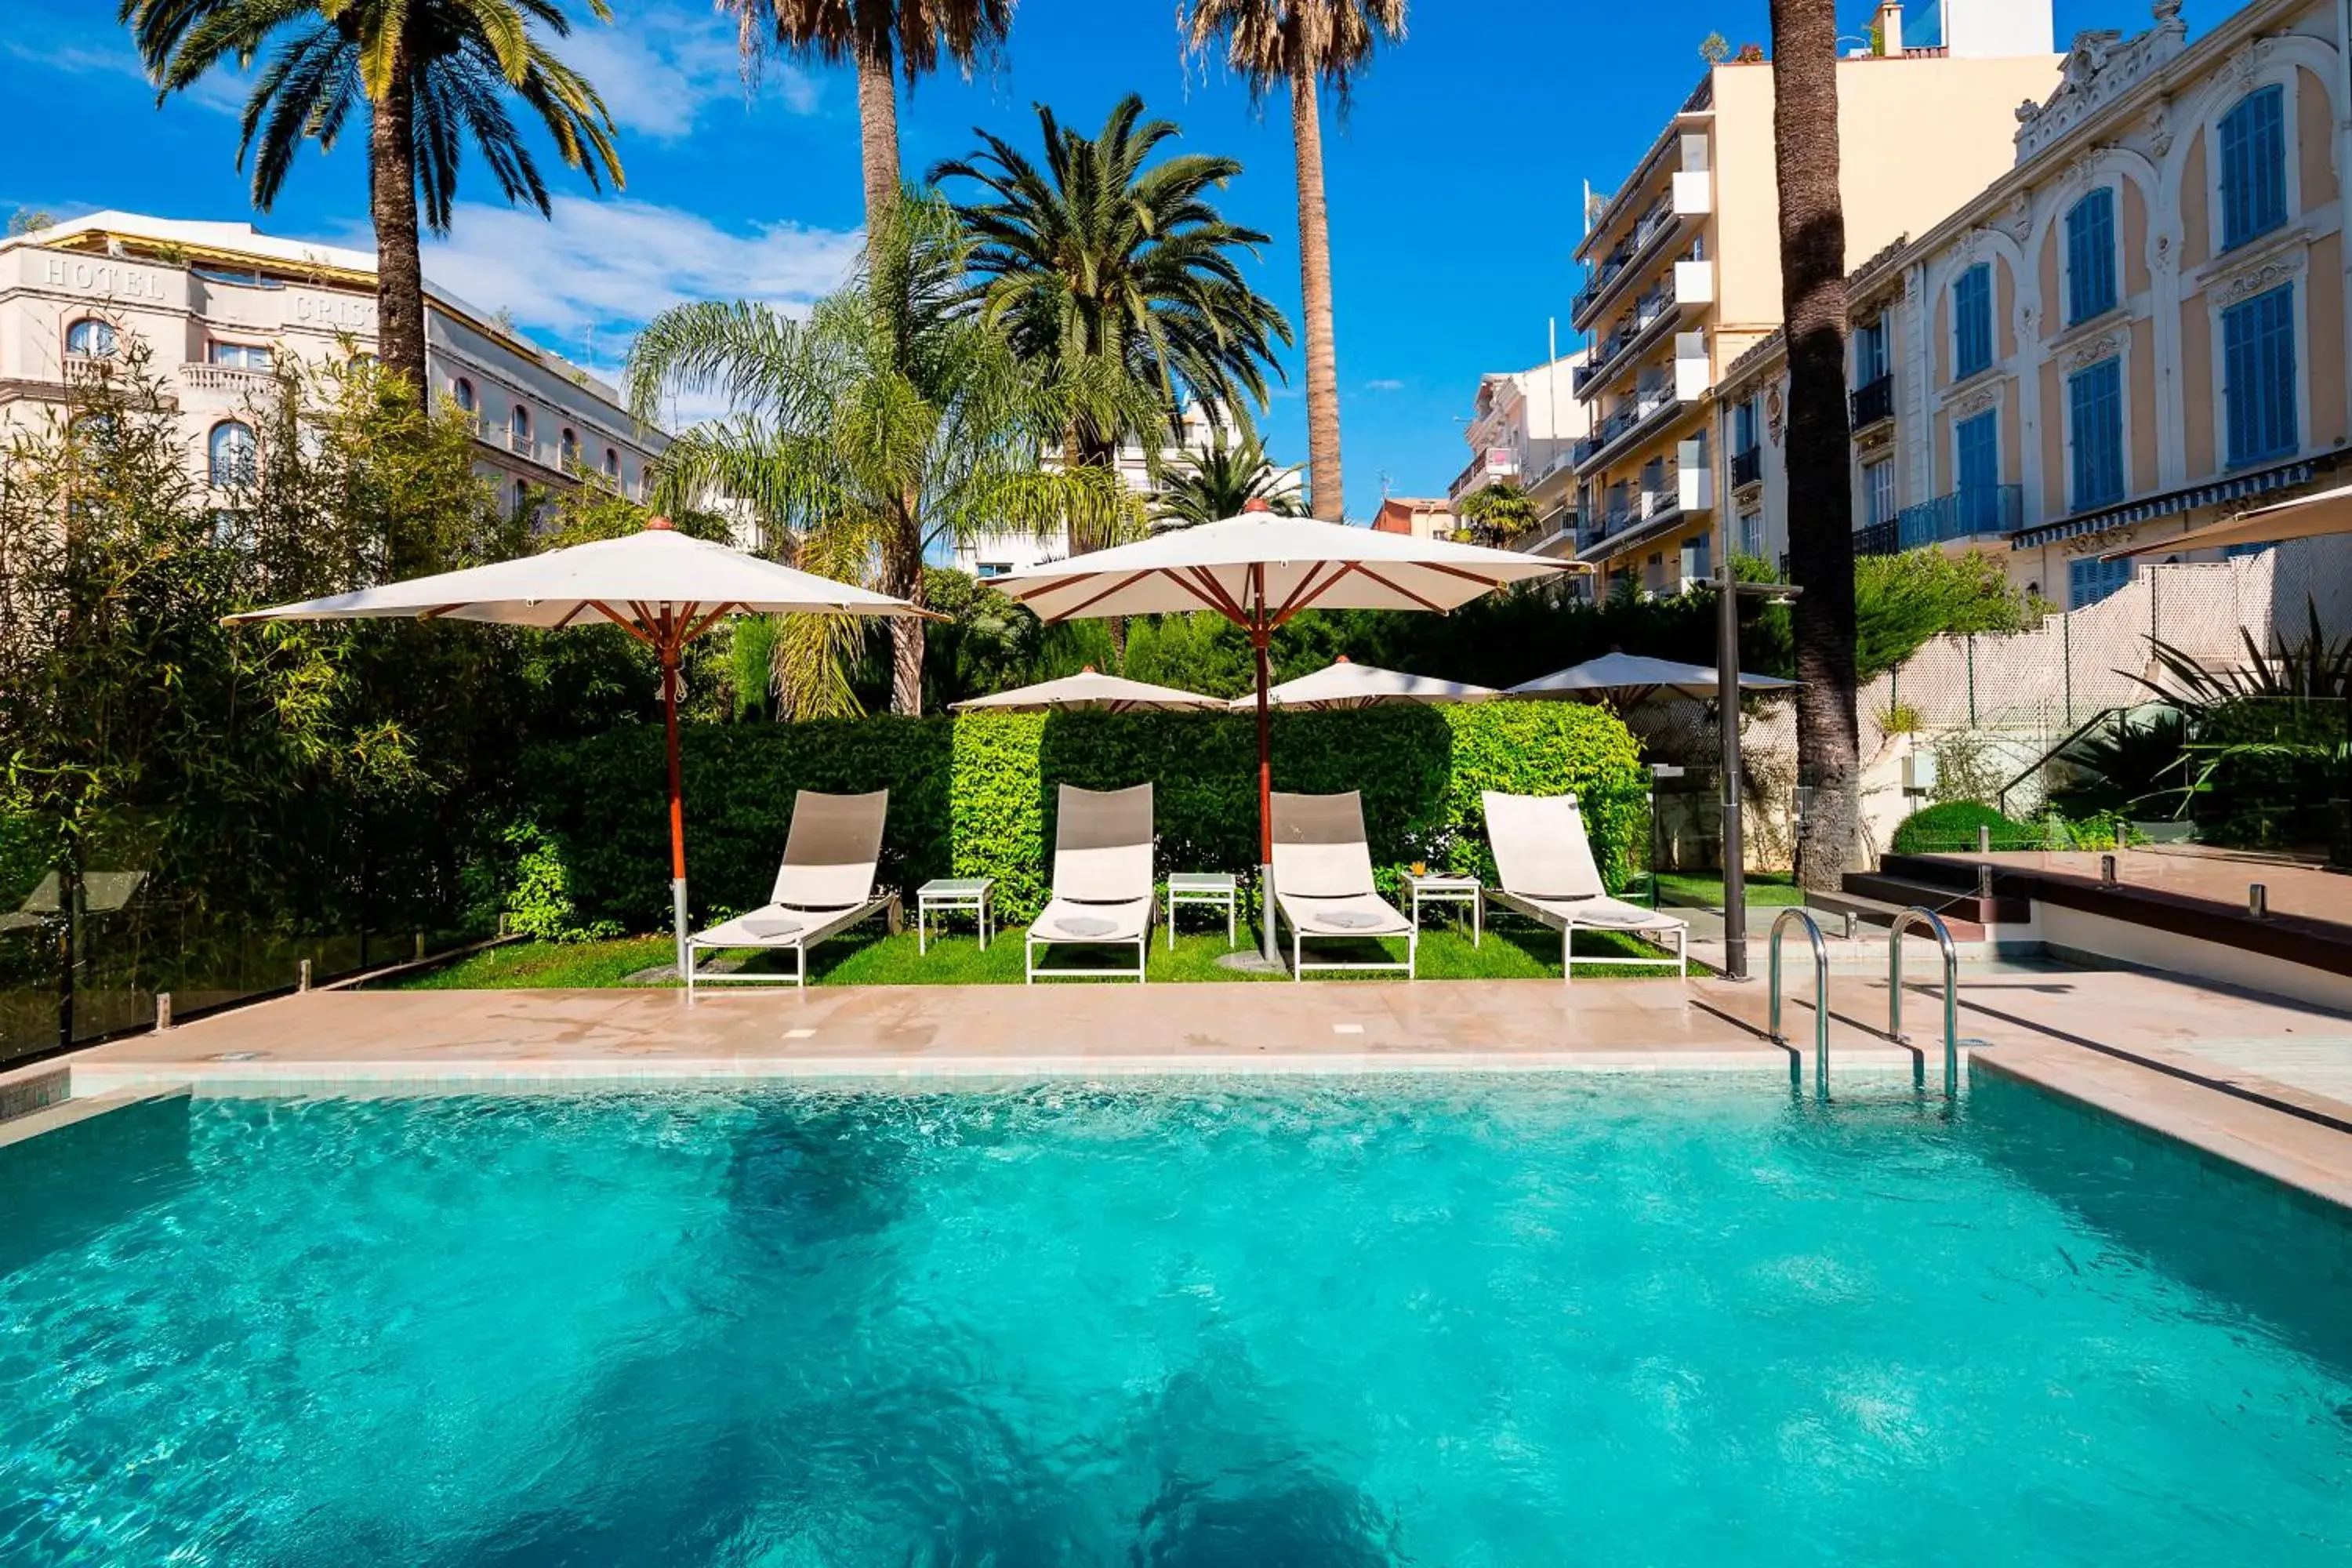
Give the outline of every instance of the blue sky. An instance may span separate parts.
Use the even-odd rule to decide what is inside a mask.
[[[1349,514],[1368,516],[1382,493],[1439,494],[1468,457],[1460,428],[1480,373],[1541,363],[1549,317],[1566,317],[1581,181],[1605,187],[1622,175],[1698,77],[1700,39],[1718,30],[1733,44],[1768,37],[1765,0],[1621,6],[1527,0],[1507,6],[1417,0],[1407,41],[1369,71],[1348,121],[1325,123]],[[859,215],[855,88],[845,72],[772,67],[748,95],[736,70],[731,30],[699,0],[613,0],[615,26],[583,24],[563,52],[601,87],[620,124],[627,191],[601,198],[561,170],[554,222],[502,207],[483,177],[462,188],[453,237],[426,254],[428,274],[483,309],[503,309],[552,347],[609,367],[647,314],[677,300],[715,295],[804,303],[836,279],[853,252]],[[8,0],[9,27],[0,37],[0,91],[17,132],[0,159],[0,213],[28,205],[68,216],[106,206],[187,218],[243,218],[298,237],[368,245],[362,141],[303,162],[271,215],[255,216],[235,158],[239,88],[227,79],[157,110],[113,16],[114,0]],[[1296,318],[1297,275],[1288,113],[1278,97],[1260,114],[1223,68],[1181,58],[1173,0],[1021,0],[1007,59],[975,80],[928,79],[902,107],[902,151],[910,174],[971,149],[974,124],[1032,144],[1034,101],[1090,130],[1127,90],[1182,127],[1186,146],[1237,156],[1246,167],[1223,198],[1228,216],[1267,232],[1258,285]],[[1304,459],[1302,374],[1296,351],[1265,424],[1277,459]],[[2056,0],[2055,33],[2147,25],[2145,0]],[[2192,6],[2192,35],[2234,7]],[[1867,0],[1840,0],[1853,27],[1867,23]]]

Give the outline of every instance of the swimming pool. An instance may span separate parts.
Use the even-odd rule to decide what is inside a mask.
[[[2336,1270],[2352,1252],[2341,1229],[2167,1163],[2013,1088],[1951,1123],[1896,1095],[1822,1110],[1738,1077],[1609,1077],[912,1091],[163,1101],[0,1152],[0,1559],[14,1563],[2343,1563],[2352,1549],[2352,1368],[2333,1307],[2293,1321],[2312,1280],[2254,1279],[2262,1265]]]

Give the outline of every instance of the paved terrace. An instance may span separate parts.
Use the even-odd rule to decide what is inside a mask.
[[[66,1075],[78,1100],[187,1083],[211,1093],[532,1089],[588,1083],[1331,1072],[1653,1070],[1747,1070],[1784,1093],[1792,1052],[1764,1039],[1762,984],[1587,980],[1249,986],[1069,984],[1034,987],[886,987],[729,993],[693,1003],[668,990],[315,993],[232,1012],[0,1077],[0,1100]],[[1961,1023],[1971,1070],[2016,1077],[2352,1208],[2352,1017],[2138,972],[2053,972],[1964,976]],[[1832,982],[1832,1083],[1911,1070],[1914,1054],[1885,1038],[1885,982],[1848,975]],[[1906,986],[1906,1020],[1915,1038],[1935,1038],[1941,1011],[1934,992]],[[1783,1026],[1809,1057],[1813,1014],[1793,998]],[[1940,1061],[1926,1063],[1930,1089],[1940,1081]]]

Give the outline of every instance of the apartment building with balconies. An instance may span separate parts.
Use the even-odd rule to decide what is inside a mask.
[[[2177,0],[2157,0],[2147,30],[2079,35],[2053,92],[2018,111],[2011,168],[1968,204],[1852,279],[1849,355],[1857,552],[1874,554],[1926,545],[1992,553],[2018,584],[2068,608],[2093,603],[2129,582],[2135,563],[2102,556],[2201,526],[2245,505],[2342,479],[2352,427],[2341,174],[2352,154],[2343,10],[2320,0],[2254,0],[2191,45]],[[1733,542],[1770,558],[1787,549],[1779,417],[1786,371],[1777,339],[1730,367],[1720,388]]]
[[[217,489],[233,489],[252,472],[259,452],[257,401],[275,395],[279,366],[373,353],[376,336],[376,283],[373,254],[263,236],[245,223],[181,221],[106,211],[0,241],[0,429],[32,427],[63,408],[76,365],[144,346],[150,367],[178,408],[192,468]],[[663,432],[633,417],[612,385],[428,284],[425,378],[432,399],[472,411],[478,427],[478,465],[509,505],[529,508],[552,489],[594,479],[640,500],[649,493],[646,467],[667,444]]]
[[[1574,379],[1590,352],[1581,350],[1523,371],[1482,375],[1464,436],[1471,450],[1467,463],[1448,487],[1448,501],[1454,506],[1475,491],[1505,480],[1518,485],[1535,506],[1538,522],[1511,546],[1548,556],[1573,553],[1576,539],[1574,456],[1577,442],[1588,433],[1588,405],[1573,395]]]
[[[1588,204],[1588,232],[1577,253],[1587,277],[1571,307],[1571,325],[1592,341],[1574,386],[1591,425],[1573,453],[1580,521],[1578,557],[1600,567],[1604,582],[1666,593],[1708,570],[1718,512],[1717,385],[1727,365],[1778,328],[1781,310],[1770,63],[1757,53],[1712,66],[1614,195]],[[1877,48],[1840,61],[1841,181],[1849,258],[1864,257],[1945,216],[2001,172],[2019,100],[2046,97],[2058,63],[2049,46],[2050,0],[1945,0],[1945,41],[1905,45],[1900,5],[1881,6]]]

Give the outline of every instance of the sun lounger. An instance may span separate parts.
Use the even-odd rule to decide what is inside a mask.
[[[1490,791],[1482,795],[1487,829],[1501,887],[1486,895],[1491,900],[1562,932],[1563,981],[1571,977],[1573,962],[1675,968],[1686,977],[1688,926],[1684,921],[1606,896],[1575,796],[1524,797]],[[1628,932],[1662,945],[1672,936],[1675,958],[1578,957],[1572,953],[1572,936],[1578,930]]]
[[[901,919],[898,894],[877,895],[875,882],[888,797],[887,790],[856,795],[836,795],[803,790],[797,793],[783,858],[768,904],[691,936],[688,942],[688,986],[690,997],[697,983],[772,983],[805,986],[808,949],[880,911],[887,910],[889,930],[897,931]],[[697,973],[696,962],[705,951],[754,949],[794,952],[797,967],[790,973]]]
[[[1156,912],[1153,879],[1154,820],[1150,784],[1114,791],[1099,792],[1059,785],[1052,898],[1027,931],[1024,947],[1025,983],[1040,978],[1126,978],[1128,970],[1038,968],[1039,948],[1055,945],[1134,946],[1136,958],[1133,978],[1144,982],[1149,928]]]
[[[1307,970],[1402,970],[1412,976],[1417,960],[1417,930],[1376,891],[1358,791],[1329,795],[1273,794],[1273,882],[1278,914],[1292,929],[1294,979],[1302,979]],[[1303,943],[1309,939],[1370,939],[1402,935],[1408,942],[1406,962],[1305,963]]]

